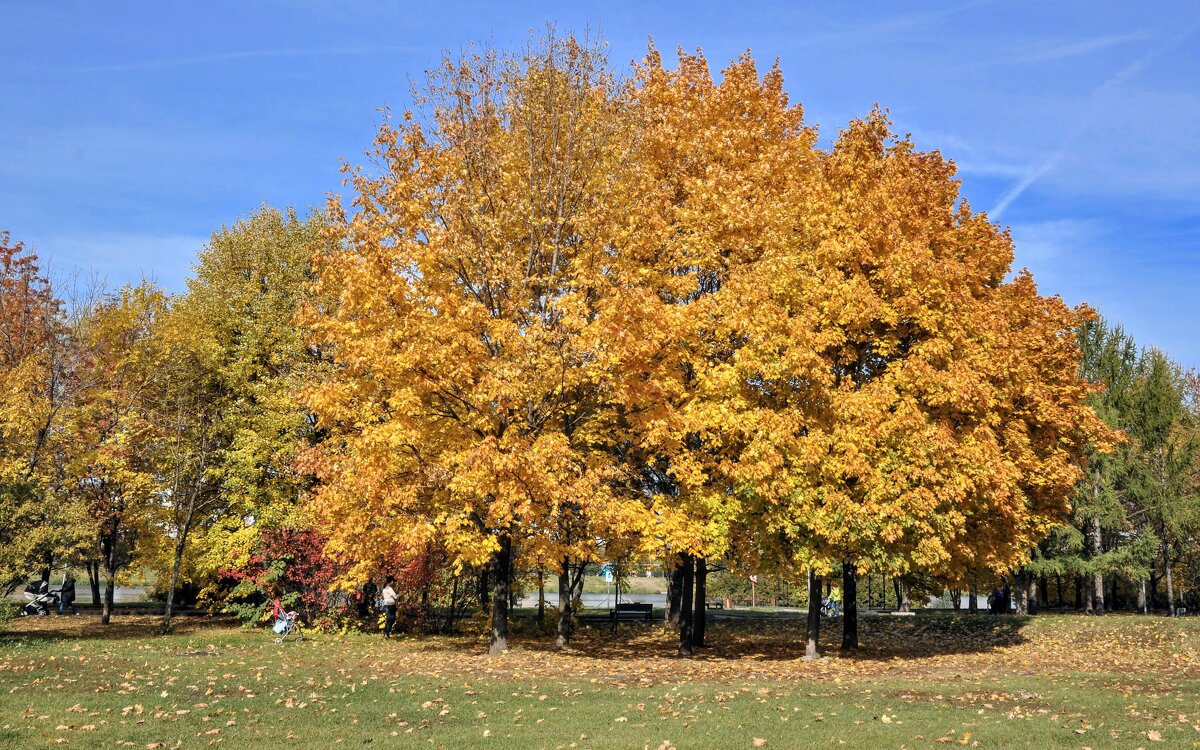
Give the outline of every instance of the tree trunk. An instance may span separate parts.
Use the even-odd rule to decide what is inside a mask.
[[[684,581],[684,573],[682,559],[678,555],[668,577],[668,607],[666,617],[666,625],[677,628],[681,625],[682,597]]]
[[[1173,574],[1171,568],[1169,556],[1169,546],[1164,542],[1163,560],[1164,564],[1164,574],[1166,590],[1168,617],[1175,617],[1175,606],[1173,580]]]
[[[692,656],[693,636],[693,591],[694,581],[693,558],[690,554],[681,554],[682,582],[680,613],[679,642],[679,656]]]
[[[959,611],[962,609],[962,590],[958,588],[949,589],[949,595],[954,610]]]
[[[504,535],[498,539],[499,547],[493,559],[492,621],[489,655],[498,656],[507,649],[509,603],[509,586],[512,544],[511,537]]]
[[[1061,574],[1056,573],[1057,606],[1060,610],[1064,608],[1065,604],[1063,586],[1062,578]]]
[[[561,560],[558,578],[558,587],[559,611],[557,627],[556,647],[562,649],[570,643],[572,632],[571,608],[572,608],[571,574],[569,558],[565,557]]]
[[[1094,572],[1093,577],[1093,613],[1097,615],[1103,615],[1105,608],[1105,599],[1104,580],[1102,572]],[[1090,524],[1090,532],[1093,555],[1097,556],[1102,554],[1102,539],[1100,522],[1098,518],[1092,518]]]
[[[844,652],[858,649],[857,588],[857,571],[854,563],[847,561],[842,564],[843,616],[843,627],[841,648]]]
[[[45,551],[42,556],[42,567],[39,574],[39,579],[46,585],[42,588],[49,589],[53,566],[53,553],[50,551]]]
[[[104,564],[106,577],[104,595],[102,604],[101,623],[108,625],[111,620],[115,591],[115,577],[117,570],[117,543],[118,523],[114,521],[111,528],[102,535],[101,546],[104,557]]]
[[[907,578],[902,576],[897,578],[898,596],[898,608],[900,612],[911,612],[911,604],[910,597],[911,585]]]
[[[545,613],[545,584],[544,580],[545,572],[543,567],[539,565],[537,569],[538,575],[538,619],[539,629],[543,626]]]
[[[705,640],[707,603],[706,579],[708,571],[705,558],[697,558],[695,562],[695,584],[694,615],[692,641],[693,647],[705,647]]]
[[[901,611],[900,609],[902,600],[900,578],[897,576],[892,579],[897,611]]]
[[[1039,607],[1038,595],[1039,591],[1038,578],[1031,573],[1027,578],[1028,591],[1027,596],[1027,607],[1029,615],[1036,615]]]
[[[971,614],[978,614],[978,597],[977,586],[973,578],[969,590],[968,612]]]
[[[1085,577],[1081,575],[1076,576],[1075,596],[1076,600],[1075,607],[1077,611],[1081,610],[1086,611],[1089,615],[1092,611],[1092,597],[1089,595],[1085,596]]]
[[[1018,615],[1027,615],[1029,611],[1028,573],[1022,571],[1017,573],[1016,579],[1017,587],[1017,596],[1015,613]]]
[[[1148,614],[1148,605],[1146,591],[1146,583],[1145,579],[1142,579],[1138,590],[1137,605],[1139,611],[1143,614]]]
[[[449,611],[444,626],[444,630],[447,634],[453,632],[454,624],[458,602],[460,580],[461,576],[455,575],[453,581]]]
[[[808,611],[807,616],[805,661],[820,659],[819,646],[820,614],[821,598],[821,580],[811,568],[808,573]]]
[[[88,561],[86,565],[89,578],[89,585],[91,592],[93,606],[99,607],[101,603],[100,572],[100,561],[93,559]]]
[[[186,531],[183,531],[175,546],[173,562],[169,588],[167,594],[162,630],[168,633],[171,629],[171,622],[176,588],[177,588],[182,558],[184,553],[186,537]]]
[[[481,612],[487,612],[491,604],[491,582],[490,578],[492,563],[488,563],[479,573],[477,581],[477,595]]]
[[[1048,609],[1049,607],[1049,593],[1048,578],[1045,574],[1040,577],[1039,587],[1038,589],[1040,596],[1040,607]]]

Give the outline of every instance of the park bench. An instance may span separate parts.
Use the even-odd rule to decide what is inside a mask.
[[[637,622],[641,621],[648,622],[652,622],[653,605],[648,603],[626,602],[622,602],[617,604],[615,609],[610,610],[610,617],[614,626],[622,621],[632,621]]]
[[[709,609],[724,610],[724,601],[721,599],[711,599],[706,602],[706,608]]]

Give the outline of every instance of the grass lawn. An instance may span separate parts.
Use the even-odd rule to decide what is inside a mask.
[[[693,660],[672,657],[672,641],[660,628],[624,626],[617,636],[599,630],[581,633],[574,648],[557,654],[535,633],[516,634],[511,652],[495,660],[484,656],[486,642],[474,636],[383,639],[377,636],[312,634],[304,643],[276,645],[266,630],[243,630],[199,619],[184,620],[174,636],[153,636],[154,618],[123,617],[106,629],[94,618],[27,618],[0,636],[0,747],[151,748],[322,748],[335,747],[640,749],[1029,747],[1034,748],[1200,748],[1200,619],[1044,615],[1029,620],[937,614],[906,618],[863,617],[863,649],[854,657],[838,657],[832,643],[837,623],[826,629],[830,657],[814,663],[800,662],[802,623],[788,620],[728,620],[710,624],[709,647]]]
[[[622,584],[622,595],[655,594],[665,594],[667,590],[667,579],[660,576],[649,577],[639,576],[628,576]],[[583,583],[583,592],[591,594],[603,594],[613,591],[613,585],[608,583],[603,576],[585,576]],[[551,581],[547,579],[547,590],[556,592],[557,580]]]

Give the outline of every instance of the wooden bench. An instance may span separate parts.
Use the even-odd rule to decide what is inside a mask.
[[[653,605],[648,603],[623,602],[617,604],[615,609],[610,609],[610,617],[614,626],[621,621],[648,622],[652,622],[653,616]]]

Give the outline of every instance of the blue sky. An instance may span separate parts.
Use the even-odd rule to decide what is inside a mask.
[[[702,47],[715,68],[748,48],[764,66],[779,58],[791,93],[826,137],[879,102],[922,149],[938,149],[958,163],[967,200],[1013,230],[1019,266],[1030,267],[1044,292],[1061,294],[1069,303],[1087,301],[1127,328],[1141,344],[1156,344],[1190,367],[1200,362],[1200,75],[1200,2],[1079,2],[852,3],[740,2],[471,3],[363,0],[297,0],[182,3],[0,1],[0,226],[34,249],[61,275],[98,273],[114,285],[148,275],[178,290],[209,233],[265,202],[308,208],[340,188],[339,159],[358,160],[379,123],[378,107],[405,108],[410,85],[442,52],[476,40],[509,47],[553,20],[561,30],[600,30],[619,65],[642,55],[650,36],[662,50]]]

